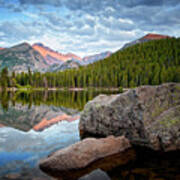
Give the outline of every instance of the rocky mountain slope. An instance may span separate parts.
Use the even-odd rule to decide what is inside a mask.
[[[50,66],[49,67],[46,71],[51,72],[63,71],[63,70],[75,68],[79,68],[82,64],[79,62],[75,60],[69,60],[61,64],[54,64]]]
[[[77,68],[82,65],[86,65],[105,58],[110,56],[112,52],[106,52],[82,58],[72,53],[63,54],[53,50],[51,48],[47,47],[41,43],[37,43],[33,45],[32,46],[27,43],[23,43],[9,48],[0,48],[0,69],[5,68],[3,67],[8,67],[9,71],[23,72],[27,72],[29,67],[31,71],[50,72],[57,71],[61,71],[66,69]]]
[[[84,57],[83,60],[84,64],[89,64],[95,62],[99,60],[104,59],[108,57],[113,53],[109,51],[105,51],[107,52],[104,52],[97,54],[89,56]]]
[[[157,40],[171,38],[171,37],[166,35],[154,34],[150,33],[146,35],[141,38],[134,41],[128,43],[124,45],[122,49],[132,46],[136,44],[145,42],[153,40]]]
[[[7,48],[0,50],[0,68],[8,67],[9,70],[18,72],[27,71],[29,67],[32,71],[38,71],[40,68],[41,66],[41,71],[44,71],[48,66],[47,62],[46,62],[41,54],[35,50],[27,43],[24,43],[17,45],[10,48]]]
[[[12,47],[3,49],[1,46],[0,51],[0,70],[4,67],[8,67],[9,70],[18,72],[27,71],[29,67],[32,71],[37,71],[44,72],[51,71],[49,72],[63,70],[73,68],[77,68],[81,65],[87,65],[106,58],[112,55],[113,54],[109,51],[89,56],[85,56],[83,59],[75,54],[71,53],[63,54],[59,52],[55,51],[41,43],[37,43],[33,45],[32,46],[27,43],[23,43]],[[147,35],[139,39],[129,43],[125,44],[123,48],[122,49],[129,47],[136,44],[145,42],[153,40],[166,39],[172,37],[156,34],[147,34]]]
[[[48,47],[47,47],[41,43],[37,43],[32,46],[32,47],[42,55],[48,64],[52,65],[53,64],[63,64],[65,62],[70,61],[70,60],[80,64],[83,65],[89,64],[94,62],[105,58],[110,56],[112,53],[109,51],[103,52],[98,54],[87,56],[86,56],[83,58],[80,57],[75,54],[71,53],[63,54],[59,52],[55,51]]]
[[[63,54],[53,50],[50,48],[45,46],[41,43],[37,43],[32,46],[32,47],[42,55],[48,64],[61,64],[67,61],[72,59],[76,59],[76,60],[80,61],[83,59],[74,54],[73,53]]]

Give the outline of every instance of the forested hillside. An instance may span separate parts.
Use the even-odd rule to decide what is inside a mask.
[[[94,63],[87,66],[76,69],[67,70],[63,72],[49,73],[36,73],[32,74],[29,70],[29,73],[14,74],[9,78],[7,82],[8,86],[21,85],[21,86],[30,85],[34,87],[132,87],[149,84],[154,85],[160,84],[166,82],[180,82],[180,39],[170,38],[172,39],[168,39],[156,40],[147,42],[140,44],[135,45],[131,47],[119,51],[112,55],[108,58]],[[6,81],[6,78],[2,71],[1,76],[1,82]]]

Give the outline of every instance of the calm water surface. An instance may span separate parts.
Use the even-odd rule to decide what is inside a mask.
[[[113,92],[87,91],[72,92],[68,91],[37,91],[33,92],[2,92],[0,96],[0,179],[34,179],[38,178],[45,179],[51,179],[41,172],[38,167],[38,161],[42,158],[55,151],[73,144],[79,140],[78,121],[79,123],[79,113],[87,102],[99,94],[104,93],[108,94]]]
[[[79,118],[79,113],[87,102],[99,94],[106,94],[119,93],[117,92],[83,91],[76,92],[64,91],[37,91],[33,92],[18,92],[14,93],[6,92],[0,93],[0,180],[8,180],[12,179],[19,180],[47,180],[51,178],[41,172],[38,167],[38,161],[56,150],[66,147],[80,140],[78,128]],[[95,162],[92,166],[92,170],[98,168],[107,167],[111,170],[106,171],[112,180],[180,180],[180,151],[167,153],[158,153],[147,150],[143,148],[135,148],[131,151],[123,154],[124,160],[135,156],[134,160],[132,160],[127,164],[111,168],[114,164],[122,161],[122,155],[118,161],[117,156],[102,160],[104,162]]]

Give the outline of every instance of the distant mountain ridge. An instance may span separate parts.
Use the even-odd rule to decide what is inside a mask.
[[[77,68],[80,66],[84,66],[109,57],[112,55],[112,52],[108,51],[93,55],[87,56],[86,56],[82,58],[75,54],[71,53],[63,54],[48,47],[41,43],[36,43],[31,46],[30,44],[26,43],[22,43],[15,46],[9,48],[5,48],[1,47],[0,50],[0,69],[1,69],[7,66],[10,71],[23,72],[21,71],[27,72],[29,67],[32,71],[46,72],[61,71],[62,71],[66,69]],[[149,41],[162,39],[173,38],[171,37],[166,35],[154,34],[150,33],[134,41],[125,44],[121,50],[139,43],[141,43]]]
[[[84,57],[83,60],[85,64],[87,64],[92,63],[101,59],[104,59],[108,57],[113,53],[109,51],[107,51],[102,53],[101,53],[89,56]]]
[[[77,68],[80,66],[89,64],[94,62],[105,58],[110,56],[111,52],[106,52],[82,58],[72,53],[63,54],[53,50],[50,48],[46,46],[41,43],[36,43],[31,46],[30,44],[26,43],[22,43],[9,48],[0,48],[0,69],[1,69],[7,66],[10,71],[21,72],[27,72],[29,68],[33,71],[45,72],[62,71],[66,69]]]
[[[44,57],[48,64],[50,64],[50,65],[59,63],[61,64],[67,61],[71,60],[75,61],[80,64],[83,65],[95,62],[96,61],[109,57],[112,53],[109,51],[93,55],[89,56],[84,56],[86,57],[82,58],[75,54],[71,53],[64,54],[60,53],[57,51],[55,51],[48,47],[43,45],[42,43],[35,43],[32,47],[36,50]]]
[[[122,49],[132,46],[136,44],[145,42],[153,40],[158,40],[163,39],[172,38],[172,37],[165,35],[163,35],[150,33],[142,37],[141,38],[134,41],[128,43],[124,45]]]

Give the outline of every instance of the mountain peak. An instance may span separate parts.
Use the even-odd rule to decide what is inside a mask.
[[[29,43],[25,42],[24,41],[23,43],[16,45],[11,48],[13,51],[25,51],[33,48],[31,46]]]
[[[44,47],[44,45],[42,43],[38,42],[39,43],[35,43],[31,46],[39,46]]]
[[[31,45],[30,44],[26,42],[23,42],[19,44],[14,46],[14,47],[17,46],[27,46],[31,47]]]
[[[122,49],[132,46],[139,43],[143,43],[148,41],[155,40],[166,39],[171,38],[173,38],[167,35],[163,35],[159,34],[148,33],[148,34],[144,36],[139,39],[133,41],[124,45]]]
[[[170,36],[158,34],[148,33],[150,34],[148,34],[141,38],[142,39],[155,40],[163,39],[170,38],[172,38]]]

